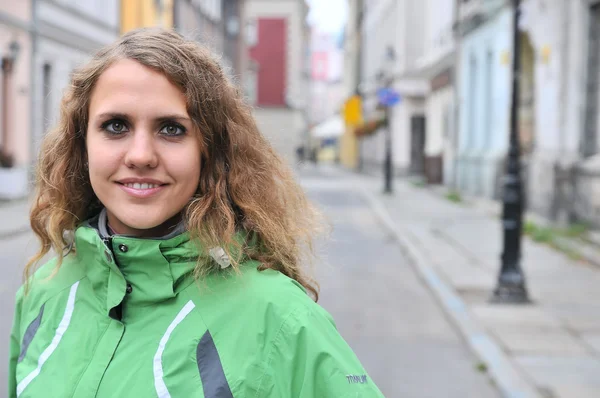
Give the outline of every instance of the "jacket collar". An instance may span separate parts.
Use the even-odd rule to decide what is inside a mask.
[[[168,238],[158,239],[149,239],[118,235],[102,237],[99,231],[90,222],[77,228],[75,235],[75,254],[86,268],[86,273],[91,283],[96,296],[105,308],[106,313],[123,302],[129,307],[136,306],[144,306],[163,301],[176,296],[182,290],[194,281],[191,274],[199,258],[204,256],[205,252],[200,246],[191,241],[187,232]],[[129,284],[132,290],[127,293]]]

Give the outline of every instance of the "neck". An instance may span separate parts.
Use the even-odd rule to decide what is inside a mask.
[[[169,219],[157,226],[145,229],[135,228],[124,224],[108,211],[104,209],[100,216],[99,225],[100,232],[111,236],[114,235],[125,235],[143,238],[162,238],[172,234],[178,234],[183,232],[182,219],[182,214],[180,213]],[[105,228],[100,227],[103,224]]]

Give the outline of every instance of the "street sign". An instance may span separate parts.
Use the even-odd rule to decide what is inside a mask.
[[[379,103],[383,105],[388,107],[396,105],[401,102],[401,98],[400,94],[391,88],[385,87],[386,88],[381,88],[377,90],[377,96]]]
[[[344,119],[346,124],[352,126],[360,124],[362,120],[362,109],[361,97],[358,95],[354,95],[345,102],[343,111]]]

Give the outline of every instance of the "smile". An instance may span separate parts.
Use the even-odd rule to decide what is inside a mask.
[[[160,186],[159,184],[139,183],[129,183],[125,184],[122,184],[127,187],[136,189],[141,190],[156,188]]]
[[[121,183],[116,183],[124,192],[133,197],[138,198],[148,198],[154,196],[158,194],[166,188],[168,184],[149,183],[143,182],[125,182]]]

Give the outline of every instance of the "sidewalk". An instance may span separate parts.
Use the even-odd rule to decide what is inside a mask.
[[[395,180],[393,197],[381,194],[382,178],[361,176],[337,170],[338,175],[363,192],[382,223],[403,247],[418,273],[430,288],[474,352],[486,366],[488,372],[505,397],[600,398],[600,268],[574,261],[551,248],[524,238],[522,264],[533,304],[524,306],[490,304],[488,301],[494,289],[499,268],[502,238],[500,223],[485,210],[453,203],[428,190],[417,188],[406,181]]]
[[[29,218],[30,202],[26,199],[21,200],[6,202],[0,202],[0,239],[3,239],[24,233],[30,230]]]

